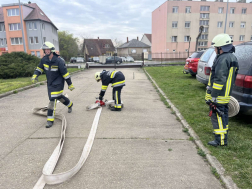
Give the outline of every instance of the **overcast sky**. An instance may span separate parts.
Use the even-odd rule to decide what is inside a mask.
[[[155,9],[165,2],[165,0],[31,0],[32,3],[37,3],[38,5],[58,28],[60,31],[64,30],[68,31],[78,38],[80,36],[97,38],[99,36],[100,38],[119,39],[125,42],[128,35],[130,41],[138,36],[140,41],[144,33],[151,33],[151,14]],[[18,0],[0,0],[0,4],[18,3]],[[20,2],[27,3],[29,0]],[[235,2],[235,0],[231,0],[228,2]]]

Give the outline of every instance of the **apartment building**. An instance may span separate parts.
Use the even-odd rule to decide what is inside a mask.
[[[226,34],[227,32],[233,40],[235,45],[247,41],[252,41],[252,3],[240,2],[234,3],[229,3],[227,8],[227,2],[199,1],[167,1],[152,12],[152,53],[165,52],[163,53],[172,52],[187,52],[189,47],[189,40],[190,42],[190,52],[194,51],[196,46],[196,39],[200,30],[200,26],[203,26],[203,31],[201,36],[198,41],[197,50],[203,50],[208,48],[211,44],[212,39],[219,33],[224,33],[226,14],[227,10]]]
[[[59,46],[58,39],[57,28],[49,18],[45,14],[39,7],[36,3],[21,4],[20,9],[19,8],[19,4],[5,4],[0,7],[0,54],[20,51],[24,51],[24,47],[23,42],[25,42],[26,50],[28,54],[31,54],[39,57],[43,57],[43,52],[41,48],[45,41],[50,41],[55,45],[56,51],[59,51]],[[24,40],[22,36],[22,28],[21,21],[23,25],[24,37]]]

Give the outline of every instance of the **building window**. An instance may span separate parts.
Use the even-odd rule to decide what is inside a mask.
[[[232,28],[234,27],[234,22],[229,22],[229,27]]]
[[[35,43],[33,41],[33,37],[29,37],[30,44],[31,44]]]
[[[222,22],[218,22],[217,27],[220,28],[222,27],[222,23],[224,22],[220,21]]]
[[[201,35],[199,39],[207,40],[208,38],[208,34],[203,34],[205,35]]]
[[[207,20],[200,20],[200,26],[203,25],[209,26],[207,25],[209,25],[209,21]]]
[[[38,38],[39,37],[34,37],[35,44],[38,44],[39,43]]]
[[[186,21],[185,24],[185,28],[190,28],[190,21]]]
[[[3,30],[3,27],[2,26],[4,25],[0,24],[0,32],[4,31]]]
[[[230,8],[230,14],[234,14],[235,12],[235,8],[231,7],[233,8]]]
[[[208,33],[208,29],[210,29],[208,27],[204,27],[202,31],[202,33]],[[200,28],[199,31],[200,33]]]
[[[32,30],[32,22],[29,22],[28,24],[29,30]]]
[[[174,52],[176,52],[175,48],[173,51]]]
[[[172,42],[177,42],[177,36],[172,36]]]
[[[172,24],[172,28],[177,28],[178,26],[178,22],[177,21],[173,21]]]
[[[109,44],[103,44],[103,48],[110,48]],[[55,42],[56,44],[56,41]]]
[[[219,7],[218,9],[218,13],[221,14],[224,12],[224,7]]]
[[[7,12],[8,16],[19,16],[19,9],[7,9]]]
[[[31,51],[31,55],[34,56],[35,56],[35,52],[33,51]]]
[[[45,25],[46,24],[42,23],[42,30],[45,30]]]
[[[33,22],[34,30],[37,30],[37,26],[36,22]]]
[[[197,44],[200,46],[207,46],[207,41],[202,41]]]
[[[43,43],[47,42],[46,41],[46,37],[43,37]]]
[[[207,18],[208,20],[209,16],[209,13],[200,13],[200,18]]]
[[[250,40],[251,42],[252,40],[252,35]]]
[[[13,24],[9,24],[9,29],[10,31],[14,31],[21,30],[21,26],[20,23],[17,23]]]
[[[147,49],[143,49],[143,52],[148,52]]]
[[[11,38],[11,45],[22,45],[23,44],[22,39],[23,38]]]
[[[40,53],[40,51],[36,51],[37,57],[40,58],[41,58]]]
[[[191,13],[191,7],[186,7],[185,12],[186,13]]]
[[[135,48],[134,50],[133,48],[131,52],[133,53],[131,54],[133,54],[137,53],[136,52]]]
[[[246,10],[248,10],[246,8],[242,8],[242,14],[246,14]]]
[[[1,37],[0,41],[0,45],[3,46],[4,45],[4,41]]]
[[[184,42],[189,42],[190,40],[190,36],[184,36]]]
[[[7,45],[7,40],[8,39],[4,38],[4,45]]]
[[[243,28],[245,28],[245,24],[247,24],[245,22],[241,22],[241,23],[240,27]]]
[[[245,35],[240,35],[239,39],[240,41],[244,41]]]
[[[173,13],[178,13],[178,7],[176,6],[174,6],[172,10]]]
[[[210,10],[210,6],[201,6],[200,9],[200,11],[209,11]]]

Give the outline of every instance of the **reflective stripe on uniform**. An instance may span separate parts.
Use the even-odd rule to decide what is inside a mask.
[[[62,76],[66,79],[70,78],[69,72],[68,72],[64,75]]]
[[[70,101],[68,105],[67,106],[67,107],[71,107],[73,103]]]
[[[102,90],[106,90],[108,87],[109,86],[102,85]]]
[[[114,107],[117,108],[121,108],[121,104],[118,104],[118,91],[114,92],[117,94],[115,94],[116,98],[116,103]]]
[[[43,73],[43,69],[42,69],[38,67],[37,68],[36,70],[40,72],[42,74]]]
[[[32,78],[36,78],[37,76],[35,73],[32,77]]]
[[[118,71],[113,71],[111,74],[110,78],[114,78],[117,72]]]
[[[45,70],[49,70],[49,65],[45,64],[43,64]]]
[[[231,87],[232,80],[233,74],[233,67],[231,67],[229,71],[229,76],[227,81],[226,88],[225,97],[227,97],[229,95]]]
[[[113,87],[116,87],[125,85],[125,80],[123,81],[117,82],[112,84]]]
[[[58,71],[58,69],[56,68],[52,69],[51,67],[51,71]]]
[[[223,87],[224,86],[216,83],[213,83],[213,88],[218,90],[222,90]]]
[[[64,90],[56,92],[51,92],[51,97],[57,97],[62,95],[63,91]]]
[[[208,86],[212,87],[211,86],[211,76],[212,72],[211,71],[208,82]]]
[[[222,118],[217,114],[216,113],[219,127],[219,130],[223,131],[224,129],[223,130],[223,125]],[[220,135],[221,139],[221,145],[224,145],[224,142],[225,136],[222,132]],[[217,134],[216,132],[215,134]]]

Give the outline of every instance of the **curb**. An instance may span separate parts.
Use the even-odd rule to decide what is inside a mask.
[[[35,84],[29,85],[24,87],[13,90],[2,94],[0,94],[0,99],[4,97],[8,96],[12,94],[15,94],[15,92],[21,92],[25,90],[29,90],[28,89],[36,87],[42,84],[44,84],[48,81],[40,81],[42,82],[38,82]],[[82,70],[78,70],[76,71],[71,73],[70,75],[72,75],[79,72],[84,71]]]
[[[221,164],[214,156],[210,155],[210,151],[206,148],[200,140],[198,136],[191,127],[186,121],[179,111],[166,96],[164,92],[161,90],[157,84],[145,69],[144,70],[144,71],[148,77],[149,77],[152,82],[157,88],[161,94],[166,100],[171,107],[175,112],[177,117],[180,119],[183,126],[188,129],[188,133],[195,139],[194,142],[196,145],[198,147],[203,150],[206,155],[206,158],[211,166],[216,169],[217,172],[220,176],[220,178],[225,185],[226,188],[229,189],[239,189],[230,176],[225,175],[225,170],[222,166]]]

